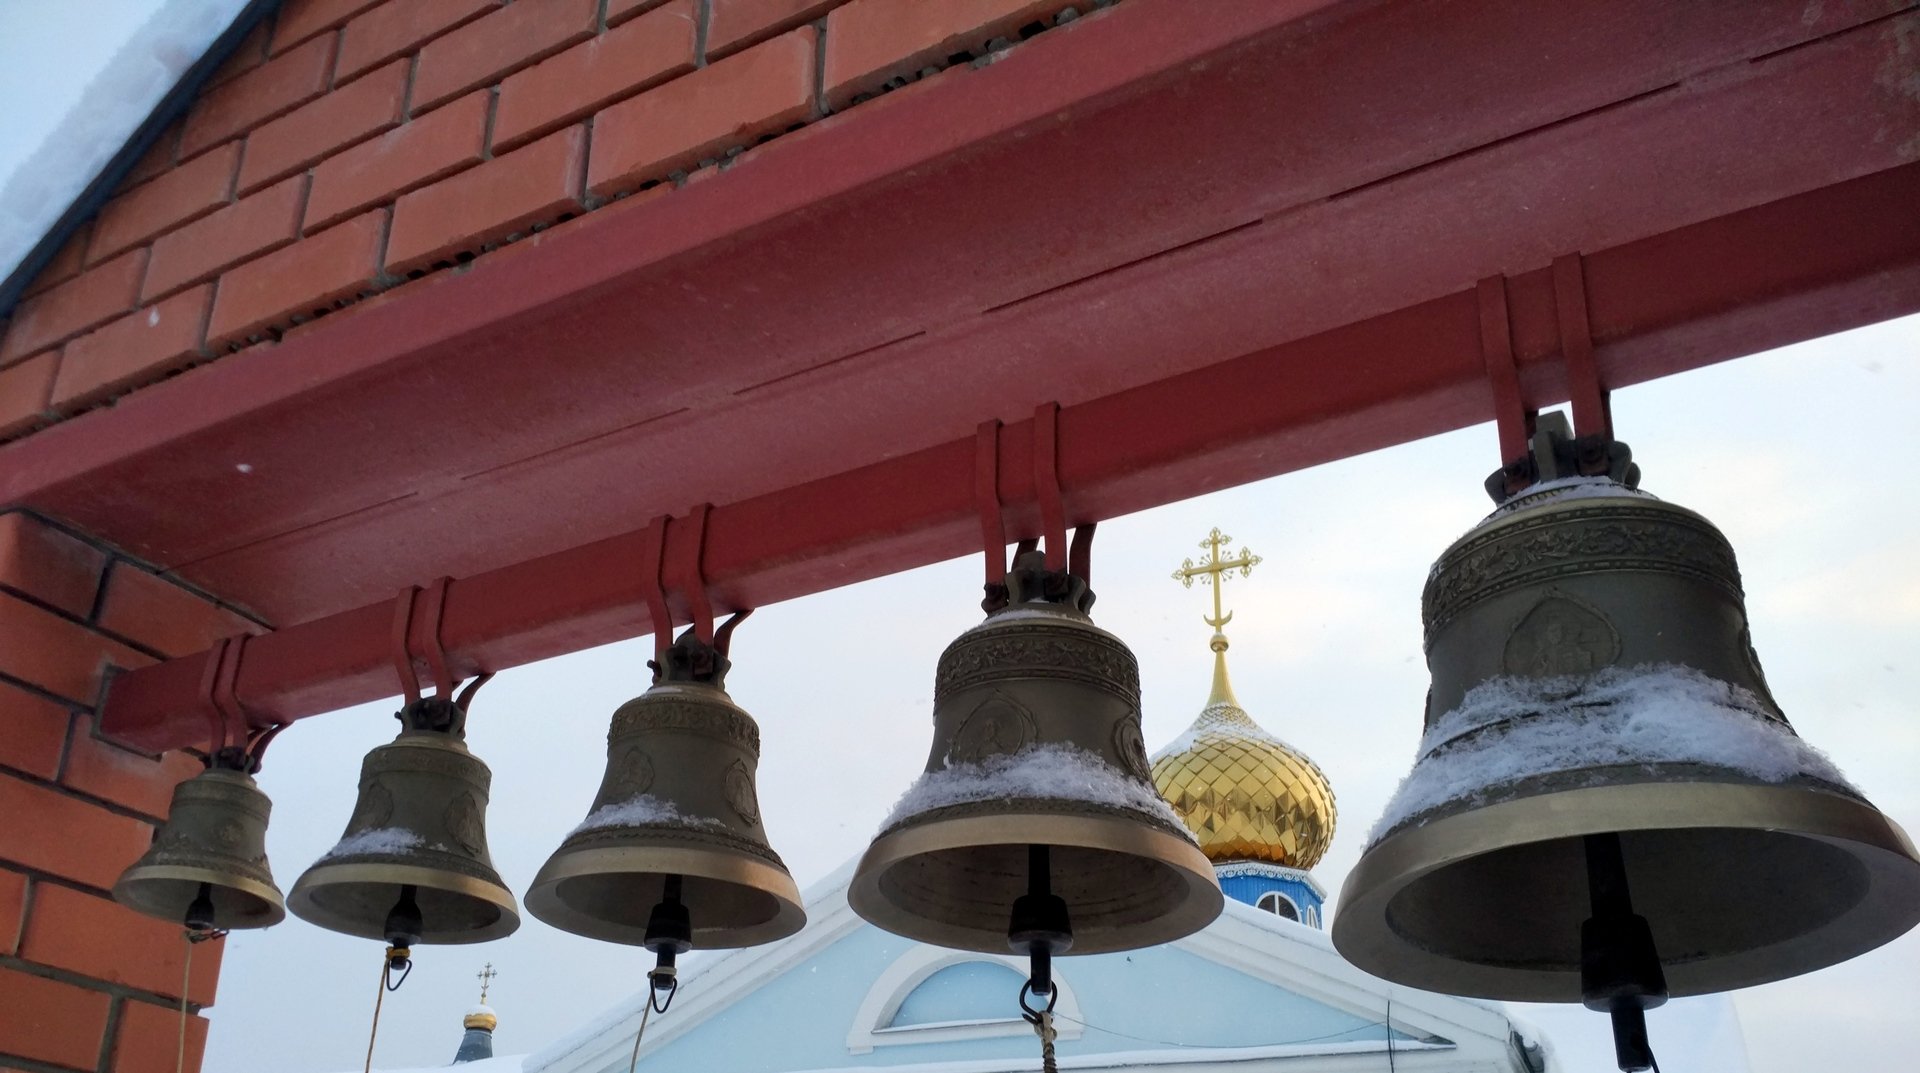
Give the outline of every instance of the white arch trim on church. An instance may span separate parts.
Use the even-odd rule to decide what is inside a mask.
[[[894,1027],[892,1021],[907,998],[931,977],[945,968],[972,963],[1003,965],[1024,980],[1028,968],[1022,958],[950,950],[928,946],[916,946],[901,956],[875,979],[857,1011],[847,1037],[847,1048],[851,1054],[866,1054],[881,1046],[973,1040],[1033,1035],[1033,1027],[1016,1014],[1001,1019]],[[1082,1034],[1080,1005],[1056,961],[1054,980],[1060,996],[1055,1009],[1062,1019],[1056,1023],[1059,1039],[1071,1041]],[[1014,1008],[1014,995],[1008,995],[1009,1010]]]

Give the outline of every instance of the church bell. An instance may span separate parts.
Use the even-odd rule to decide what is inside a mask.
[[[936,945],[985,952],[1019,951],[1035,956],[1035,993],[1045,995],[1044,957],[1053,953],[1098,953],[1161,944],[1197,931],[1218,916],[1224,902],[1211,864],[1154,787],[1142,736],[1137,662],[1123,642],[1093,624],[1088,615],[1094,596],[1081,575],[1048,567],[1040,552],[1024,549],[1007,575],[1005,603],[947,647],[939,661],[935,683],[933,741],[924,772],[896,806],[858,865],[848,896],[860,916],[887,931]]]
[[[436,696],[412,702],[396,715],[403,727],[396,739],[369,752],[363,762],[358,799],[341,840],[298,879],[288,897],[290,910],[306,921],[344,934],[383,940],[400,950],[416,944],[458,944],[484,942],[511,934],[520,924],[515,900],[493,866],[488,853],[485,820],[492,773],[464,744],[465,708],[453,700]]]
[[[1702,516],[1639,491],[1624,445],[1613,443],[1606,471],[1583,477],[1574,457],[1595,452],[1545,423],[1533,446],[1541,480],[1513,495],[1439,557],[1423,593],[1425,644],[1432,680],[1419,755],[1346,882],[1331,937],[1343,956],[1374,975],[1427,990],[1507,1000],[1585,1003],[1621,1018],[1673,996],[1725,991],[1808,973],[1884,944],[1920,922],[1920,861],[1909,838],[1797,735],[1773,699],[1751,643],[1735,554],[1723,534]],[[1652,1063],[1622,1042],[1622,1069]]]
[[[592,939],[649,948],[661,956],[663,966],[653,974],[657,988],[670,978],[673,955],[691,948],[749,947],[792,935],[806,923],[799,891],[782,860],[769,845],[755,785],[761,744],[757,724],[725,691],[727,638],[738,615],[708,644],[689,630],[661,654],[651,689],[617,709],[609,729],[606,772],[586,819],[570,833],[537,874],[525,897],[529,912],[550,925]]]
[[[169,816],[146,853],[123,873],[112,890],[116,901],[143,914],[203,932],[268,927],[285,919],[284,900],[271,874],[264,844],[271,803],[252,777],[253,761],[239,750],[224,750],[207,758],[207,769],[175,786]]]

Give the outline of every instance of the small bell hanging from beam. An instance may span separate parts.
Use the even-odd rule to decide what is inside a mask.
[[[758,725],[726,694],[727,644],[736,615],[708,645],[690,628],[656,661],[653,687],[615,712],[608,734],[608,760],[601,785],[586,819],[570,833],[538,873],[525,895],[529,912],[550,925],[585,937],[677,954],[689,948],[730,948],[763,944],[796,933],[806,922],[798,888],[765,835],[755,782],[760,752]]]
[[[213,733],[201,772],[175,786],[166,822],[160,827],[150,848],[120,876],[113,889],[114,900],[140,913],[182,926],[195,935],[272,926],[285,918],[284,900],[271,875],[265,840],[272,803],[255,781],[265,749],[282,725],[251,729],[238,745],[228,744],[229,724],[245,722],[232,693],[244,639],[223,639],[210,650],[205,688]]]
[[[395,715],[403,729],[393,742],[374,748],[363,761],[359,797],[340,841],[298,878],[288,898],[291,912],[309,922],[348,935],[382,940],[401,950],[419,944],[459,944],[485,942],[512,934],[520,923],[516,903],[491,862],[484,825],[492,772],[465,745],[466,702],[480,679],[458,701],[438,695],[414,701]]]

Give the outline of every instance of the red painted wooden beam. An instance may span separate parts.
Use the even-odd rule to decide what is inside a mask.
[[[1488,420],[1493,402],[1481,346],[1480,297],[1472,287],[1242,357],[1064,407],[1059,414],[1059,470],[1071,522],[1094,520]],[[1585,255],[1587,309],[1597,368],[1613,388],[1920,308],[1920,166],[1909,165]],[[707,522],[704,568],[721,607],[757,606],[974,551],[979,533],[973,498],[975,442],[970,436],[827,478],[717,506]],[[447,592],[443,638],[458,673],[499,669],[646,631],[639,565],[643,540],[638,530],[455,581]],[[290,720],[396,692],[390,645],[392,604],[383,602],[286,628],[251,642],[235,690],[257,721]],[[119,675],[110,691],[103,730],[154,750],[193,741],[204,722],[196,707],[202,662],[190,657]],[[1566,398],[1552,270],[1545,267],[1506,279],[1514,350],[1526,403],[1537,408]],[[1016,422],[1001,430],[1001,495],[1013,537],[1036,533],[1028,426]],[[684,561],[689,526],[669,527],[667,562]],[[1500,459],[1489,436],[1488,469]]]
[[[1072,407],[1464,291],[1489,274],[1530,270],[1570,251],[1604,249],[1899,166],[1912,159],[1920,124],[1901,41],[1920,21],[1897,4],[1829,4],[1810,17],[1798,0],[1676,5],[1667,0],[1540,4],[1532,0],[1207,0],[1131,0],[1030,40],[979,69],[957,68],[768,144],[662,198],[624,202],[297,330],[282,343],[227,357],[0,449],[0,500],[53,514],[282,625],[318,620],[440,574],[480,575],[615,533],[701,500],[736,505],[966,437],[983,418],[1018,418],[1046,399]],[[1408,364],[1382,393],[1416,400],[1443,370]],[[1333,365],[1289,386],[1340,401],[1343,369]],[[1800,256],[1776,244],[1759,261]]]

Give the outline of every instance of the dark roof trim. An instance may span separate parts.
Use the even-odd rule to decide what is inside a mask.
[[[182,117],[212,74],[231,56],[248,35],[280,6],[282,0],[250,0],[233,22],[185,72],[51,228],[0,285],[0,323],[10,317],[28,286],[74,235],[102,207],[173,122]]]

